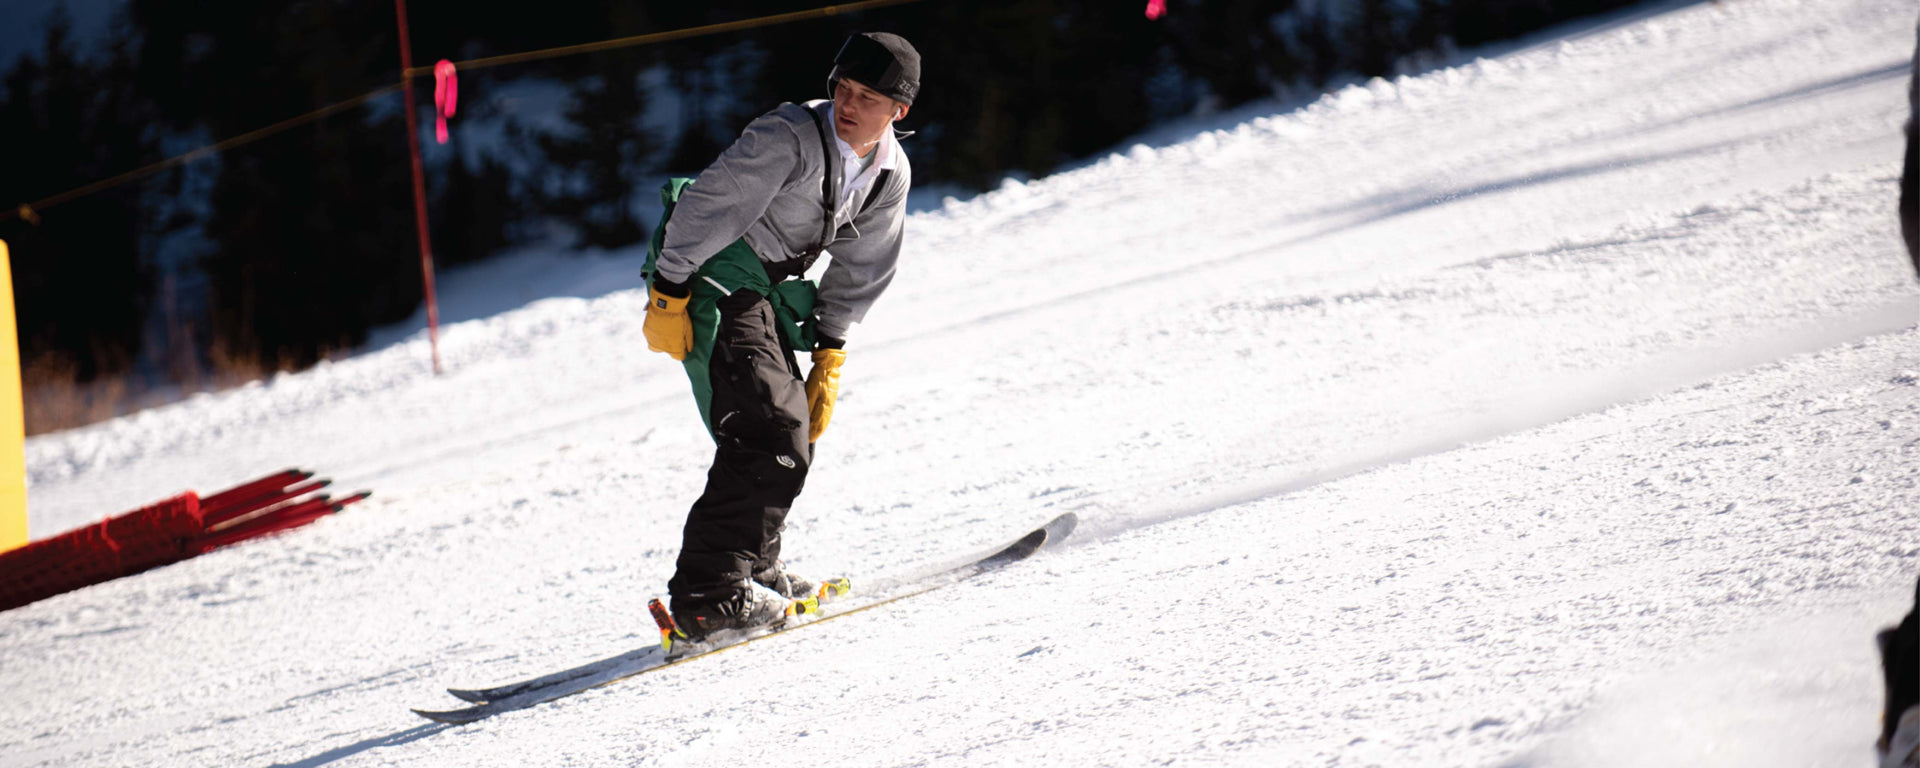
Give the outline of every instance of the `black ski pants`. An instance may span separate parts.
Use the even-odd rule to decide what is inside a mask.
[[[676,598],[723,591],[778,563],[785,520],[794,499],[801,492],[812,456],[809,434],[809,414],[804,385],[792,350],[787,347],[768,299],[747,289],[719,299],[720,321],[709,366],[711,397],[709,412],[717,447],[703,495],[692,506],[683,533],[683,546],[668,591]]]

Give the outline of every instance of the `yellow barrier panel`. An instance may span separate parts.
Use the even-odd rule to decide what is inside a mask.
[[[15,549],[28,543],[27,495],[24,454],[24,422],[20,367],[9,255],[6,243],[0,240],[0,551]]]

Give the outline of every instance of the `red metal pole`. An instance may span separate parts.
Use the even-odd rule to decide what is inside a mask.
[[[331,480],[321,480],[294,486],[223,509],[203,512],[204,525],[209,530],[221,527],[231,522],[324,488],[331,484]]]
[[[437,340],[438,317],[424,187],[424,176],[415,110],[416,106],[409,73],[412,69],[409,33],[405,0],[395,0],[398,26],[406,123],[411,160],[414,202],[424,288],[434,375],[442,373]]]
[[[277,490],[312,477],[312,472],[292,468],[239,485],[203,498],[200,502],[203,513],[211,514],[233,504]]]

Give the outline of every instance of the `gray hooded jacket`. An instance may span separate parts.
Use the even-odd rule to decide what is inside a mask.
[[[824,172],[833,172],[836,190],[844,187],[843,162],[838,151],[824,152],[818,129],[806,110],[815,109],[823,121],[830,121],[826,99],[804,105],[786,104],[758,118],[683,193],[670,217],[656,269],[667,280],[686,283],[708,258],[741,237],[764,263],[775,264],[797,259],[820,242],[826,215],[821,186]],[[864,190],[834,212],[835,233],[828,245],[830,263],[820,280],[816,313],[819,333],[844,340],[851,325],[861,320],[892,279],[901,249],[906,198],[912,175],[904,153],[895,148],[896,166],[870,206],[861,211],[871,190]],[[834,129],[826,124],[830,143]]]

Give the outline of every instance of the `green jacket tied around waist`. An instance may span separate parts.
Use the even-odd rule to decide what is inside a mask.
[[[774,283],[760,259],[743,238],[730,244],[706,261],[689,282],[692,292],[687,311],[693,328],[693,342],[683,363],[690,380],[703,424],[711,430],[709,366],[720,318],[718,300],[744,289],[768,298],[789,350],[811,350],[815,342],[814,313],[817,288],[811,280],[797,279]],[[667,224],[682,193],[694,182],[692,178],[674,177],[660,189],[664,212],[654,230],[642,277],[651,282],[661,252]]]

